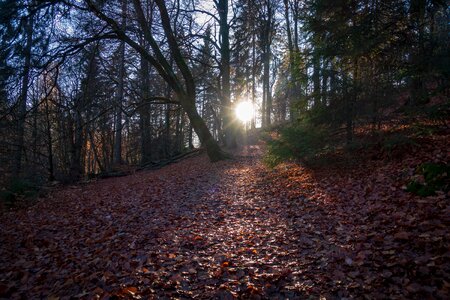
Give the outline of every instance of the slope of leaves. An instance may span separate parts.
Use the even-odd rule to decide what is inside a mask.
[[[293,213],[306,227],[315,226],[311,236],[316,236],[314,259],[324,261],[317,275],[328,283],[329,287],[319,284],[321,291],[331,291],[332,298],[349,297],[426,299],[448,299],[450,294],[449,214],[450,210],[449,195],[439,191],[436,196],[420,197],[406,191],[406,184],[413,178],[417,167],[427,162],[450,162],[450,154],[448,144],[450,137],[448,132],[441,135],[435,135],[417,140],[420,143],[407,149],[396,149],[388,154],[380,152],[361,152],[356,164],[339,163],[346,158],[338,154],[333,158],[336,163],[311,170],[294,164],[286,164],[276,169],[276,181],[281,185],[289,186],[291,199],[303,199],[300,208],[302,212]],[[307,208],[317,213],[319,217],[312,217],[313,213],[309,212],[304,215]],[[294,191],[298,191],[298,197],[292,196]],[[323,282],[316,277],[316,282]]]
[[[266,299],[343,298],[449,298],[449,207],[447,194],[421,198],[404,191],[403,186],[417,164],[440,156],[441,160],[449,159],[446,135],[429,141],[400,159],[366,160],[365,164],[346,169],[333,168],[310,170],[295,164],[285,164],[272,171],[260,163],[260,149],[254,146],[231,161],[210,164],[205,156],[195,157],[156,171],[140,172],[126,177],[105,179],[91,184],[74,186],[51,194],[48,198],[29,209],[5,214],[1,217],[0,238],[0,297],[19,298],[128,298]]]

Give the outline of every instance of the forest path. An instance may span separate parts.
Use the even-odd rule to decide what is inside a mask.
[[[271,170],[262,165],[260,148],[251,147],[238,154],[235,159],[211,164],[205,155],[188,159],[156,171],[139,172],[131,176],[101,180],[89,184],[72,186],[56,192],[29,209],[3,214],[0,223],[0,298],[41,298],[66,299],[70,296],[85,298],[100,298],[113,295],[123,298],[231,299],[236,298],[269,299],[340,298],[368,295],[372,298],[417,298],[428,295],[445,295],[447,287],[440,282],[447,276],[445,260],[448,233],[438,222],[445,219],[445,199],[433,197],[434,205],[422,201],[415,203],[399,188],[391,187],[389,194],[365,187],[375,179],[358,177],[342,180],[334,173],[319,181],[304,169],[294,165],[287,165]],[[433,227],[411,228],[420,218],[432,218]],[[384,184],[389,184],[391,179],[383,177]]]
[[[128,297],[182,297],[218,298],[274,296],[282,298],[297,296],[312,283],[300,278],[304,265],[312,263],[301,250],[310,248],[312,240],[297,233],[289,216],[293,203],[287,203],[282,191],[276,189],[270,181],[270,172],[261,164],[260,148],[250,148],[237,155],[234,160],[210,164],[205,156],[189,159],[157,171],[141,172],[127,177],[106,179],[90,184],[73,186],[54,193],[48,198],[27,210],[8,213],[3,216],[0,234],[2,245],[0,249],[0,296],[13,298],[17,297],[78,296],[83,297],[113,295]],[[306,242],[305,247],[298,247],[298,242]]]

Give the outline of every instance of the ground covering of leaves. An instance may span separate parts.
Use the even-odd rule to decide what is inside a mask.
[[[448,161],[448,136],[439,136],[432,140],[424,140],[420,147],[397,158],[373,157],[346,169],[342,167],[306,168],[294,163],[282,165],[272,170],[262,165],[258,146],[248,148],[233,160],[210,164],[205,156],[191,158],[157,171],[141,172],[126,177],[105,179],[94,183],[72,186],[53,193],[33,207],[3,214],[0,221],[0,298],[99,299],[129,298],[154,299],[234,299],[345,299],[357,298],[424,299],[448,299],[450,283],[449,244],[449,199],[445,194],[421,198],[404,191],[404,185],[419,162],[439,159]]]

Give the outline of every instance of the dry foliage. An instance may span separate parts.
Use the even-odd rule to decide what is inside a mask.
[[[1,217],[0,238],[0,298],[112,298],[170,298],[269,299],[341,298],[444,299],[449,297],[449,209],[448,194],[421,198],[405,191],[404,186],[416,166],[424,161],[435,160],[448,161],[448,135],[434,137],[400,159],[374,158],[373,153],[366,153],[365,163],[346,169],[331,166],[313,170],[294,164],[284,164],[272,170],[261,164],[259,149],[254,148],[233,160],[212,164],[203,156],[192,158],[156,171],[143,171],[126,177],[105,179],[92,184],[73,186],[54,193],[30,209],[6,213]]]

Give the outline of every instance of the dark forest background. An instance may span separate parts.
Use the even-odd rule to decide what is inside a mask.
[[[209,1],[181,0],[40,1],[2,0],[0,4],[0,182],[3,187],[18,179],[40,185],[49,181],[72,182],[86,177],[110,172],[128,166],[145,165],[173,157],[197,147],[204,146],[213,162],[228,156],[221,148],[231,149],[242,143],[243,125],[251,132],[257,129],[279,130],[282,143],[271,143],[269,161],[275,164],[281,157],[293,155],[283,146],[293,144],[304,154],[316,153],[311,149],[333,147],[342,142],[351,145],[354,141],[355,128],[368,128],[375,133],[397,117],[399,112],[413,118],[426,117],[445,124],[448,119],[449,65],[449,11],[446,1],[410,0],[341,0],[337,1],[317,0],[213,0]],[[243,100],[252,102],[255,108],[254,118],[246,125],[234,118],[234,105]]]

